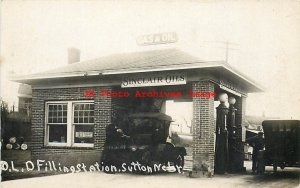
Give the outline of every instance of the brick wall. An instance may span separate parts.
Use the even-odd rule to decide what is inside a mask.
[[[193,163],[194,168],[201,168],[201,164],[205,163],[209,165],[211,169],[213,169],[214,163],[214,134],[215,130],[214,111],[214,98],[207,99],[202,97],[193,97],[193,115],[194,119],[193,130]],[[192,87],[194,92],[200,91],[205,92],[205,91],[214,92],[214,83],[207,81],[197,82],[193,83]]]
[[[92,164],[95,162],[100,160],[101,153],[105,140],[105,127],[112,122],[112,117],[112,99],[109,97],[99,97],[98,93],[102,89],[110,90],[112,88],[106,87],[96,87],[94,88],[73,88],[51,89],[33,89],[32,96],[33,96],[32,103],[32,140],[30,145],[32,153],[32,160],[38,160],[36,159],[47,160],[51,160],[62,163],[60,165],[74,165],[80,163]],[[50,101],[58,101],[62,100],[66,101],[71,100],[90,100],[94,100],[95,108],[95,120],[94,135],[94,148],[74,148],[60,147],[62,148],[44,146],[45,124],[45,102]],[[85,89],[91,89],[95,91],[95,97],[89,98],[83,96]]]

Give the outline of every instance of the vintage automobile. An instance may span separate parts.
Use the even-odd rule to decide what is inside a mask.
[[[277,170],[278,165],[282,170],[286,167],[300,167],[300,157],[299,153],[300,147],[300,120],[265,120],[262,124],[264,132],[265,138],[265,151],[263,151],[263,162],[265,166],[273,166],[274,171],[278,171]]]
[[[108,167],[114,166],[120,171],[125,171],[124,166],[137,162],[144,166],[151,167],[164,165],[169,167],[172,166],[182,167],[174,169],[179,170],[183,168],[184,162],[184,156],[186,155],[186,151],[184,147],[176,147],[172,144],[166,141],[169,134],[169,127],[172,120],[171,117],[162,113],[136,113],[128,116],[127,120],[122,127],[115,126],[107,130],[107,138],[101,160],[102,169],[106,172],[116,170]]]

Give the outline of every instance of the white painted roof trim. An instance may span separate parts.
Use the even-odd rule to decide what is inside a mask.
[[[241,78],[245,80],[253,85],[254,85],[260,89],[260,90],[264,91],[265,89],[265,88],[257,83],[256,83],[245,76],[239,73],[235,70],[232,70],[234,69],[228,66],[222,65],[222,67],[223,67],[227,70],[231,72]]]
[[[255,86],[261,90],[265,90],[263,87],[251,80],[228,65],[225,64],[224,61],[214,61],[208,62],[210,61],[206,62],[199,62],[193,63],[181,64],[180,67],[176,67],[176,65],[170,66],[165,66],[165,65],[158,67],[146,69],[135,68],[131,69],[116,70],[116,71],[112,70],[100,71],[94,71],[70,73],[50,74],[46,74],[46,73],[43,75],[41,74],[22,76],[15,77],[11,79],[12,81],[33,80],[41,79],[58,78],[79,77],[89,76],[106,75],[127,74],[132,73],[136,73],[151,72],[158,71],[179,70],[192,69],[201,68],[218,67],[222,67],[230,72],[243,79]],[[201,63],[200,65],[198,64]]]
[[[182,67],[173,67],[177,65],[170,66],[166,66],[164,65],[159,67],[146,69],[145,68],[141,69],[140,68],[126,69],[114,71],[114,70],[94,71],[87,71],[68,73],[50,74],[44,73],[46,74],[35,74],[31,75],[21,76],[12,77],[11,81],[31,80],[39,79],[58,78],[74,77],[87,76],[107,75],[120,74],[132,73],[145,72],[161,71],[174,70],[181,70],[186,69],[201,68],[216,67],[221,66],[220,62],[216,61],[212,62],[204,62],[191,63],[183,64],[179,65]],[[198,65],[199,63],[204,64],[206,65]],[[184,66],[186,65],[191,65],[189,66]],[[197,64],[195,65],[192,64]]]

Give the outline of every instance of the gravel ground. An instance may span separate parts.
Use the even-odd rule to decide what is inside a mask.
[[[222,188],[227,187],[232,187],[236,188],[241,187],[278,187],[282,188],[299,187],[299,182],[300,168],[287,168],[282,171],[280,169],[275,175],[272,171],[272,168],[268,167],[265,174],[260,176],[251,174],[249,168],[252,163],[246,162],[245,165],[248,171],[244,174],[238,174],[216,175],[212,178],[200,177],[202,178],[188,178],[185,174],[171,173],[147,175],[142,175],[125,173],[115,174],[106,174],[102,172],[66,174],[49,176],[6,181],[1,183],[1,187],[6,188],[13,188],[17,187],[28,188],[53,188],[53,187],[57,188],[61,187],[66,188],[104,188],[113,187],[132,188],[136,187],[141,188],[145,187],[158,188],[173,187],[171,188],[196,187],[218,187]]]

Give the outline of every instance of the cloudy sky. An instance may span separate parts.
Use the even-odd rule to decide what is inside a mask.
[[[66,1],[2,0],[1,5],[1,97],[11,104],[17,104],[16,83],[8,81],[8,76],[12,74],[16,75],[29,74],[47,70],[67,64],[67,49],[71,47],[79,48],[81,52],[81,61],[115,53],[170,48],[178,48],[197,56],[204,60],[225,60],[225,42],[229,41],[229,63],[265,87],[267,92],[253,94],[249,94],[246,113],[250,115],[262,115],[285,118],[300,118],[300,61],[300,1],[221,1],[216,0],[196,1],[171,1],[167,0],[145,1],[83,1],[72,0]],[[136,41],[137,36],[162,32],[176,32],[179,39],[177,43],[151,46],[137,46]]]

